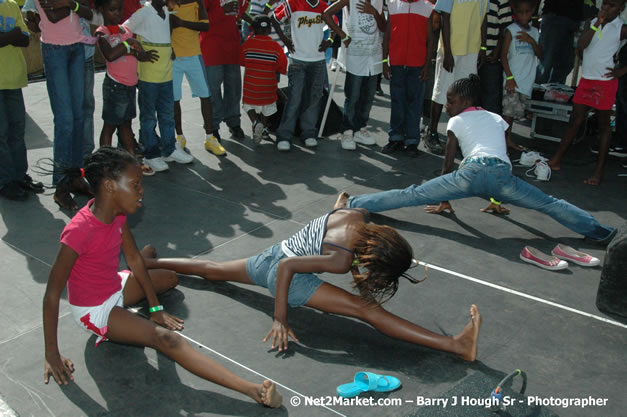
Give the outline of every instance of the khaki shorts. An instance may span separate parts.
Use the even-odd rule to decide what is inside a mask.
[[[521,93],[516,91],[512,93],[508,93],[505,89],[503,93],[502,108],[502,112],[503,116],[511,117],[515,119],[520,120],[525,118],[525,107],[527,96]]]

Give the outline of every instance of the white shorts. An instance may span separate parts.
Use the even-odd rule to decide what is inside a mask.
[[[434,89],[433,87],[432,101],[442,105],[446,103],[446,94],[448,89],[454,81],[467,77],[471,74],[477,74],[477,62],[478,54],[476,53],[458,56],[453,56],[455,65],[454,64],[453,72],[448,72],[443,68],[444,52],[442,51],[438,51],[436,62],[436,71]]]
[[[108,318],[111,311],[115,306],[123,307],[123,290],[131,271],[122,271],[117,273],[121,280],[121,289],[112,295],[100,305],[87,307],[70,305],[72,315],[75,321],[81,328],[98,336],[96,343],[97,347],[100,342],[108,340],[106,337]]]
[[[276,102],[273,103],[268,105],[258,106],[260,105],[252,105],[244,103],[243,103],[242,107],[245,112],[248,112],[249,110],[253,110],[257,113],[260,113],[267,117],[268,117],[274,114],[278,111]]]

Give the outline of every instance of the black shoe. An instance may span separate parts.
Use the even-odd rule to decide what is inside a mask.
[[[31,191],[35,193],[43,193],[44,191],[44,185],[40,182],[36,182],[27,174],[21,181],[17,181],[17,184],[25,191]]]
[[[229,128],[229,130],[233,139],[239,140],[243,140],[245,139],[245,135],[244,132],[240,126],[236,126],[238,127]]]
[[[417,145],[413,144],[409,145],[408,144],[405,148],[405,152],[408,156],[413,157],[417,157],[419,153],[417,147]]]
[[[423,138],[425,147],[432,153],[438,155],[442,155],[444,152],[439,140],[439,136],[437,132],[431,132]]]
[[[5,198],[16,201],[24,201],[27,197],[27,193],[15,182],[10,182],[0,189],[0,195]]]
[[[377,87],[376,91],[376,95],[379,96],[383,96],[385,95],[384,92],[380,86],[378,87]]]
[[[262,140],[272,141],[272,139],[269,132],[267,128],[264,128],[262,134]]]
[[[404,149],[404,145],[402,141],[390,141],[382,148],[381,152],[385,154],[390,154],[398,151],[402,151]]]

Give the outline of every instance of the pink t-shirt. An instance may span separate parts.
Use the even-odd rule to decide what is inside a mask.
[[[138,84],[137,63],[137,59],[131,55],[124,55],[112,62],[106,61],[107,74],[110,78],[119,83],[129,86],[134,86]],[[119,25],[124,29],[125,33],[120,33],[112,34],[106,25],[103,25],[97,28],[96,33],[102,33],[105,40],[107,40],[113,48],[133,36],[133,34],[127,26]]]
[[[119,257],[122,240],[122,228],[126,221],[126,215],[117,215],[112,224],[104,224],[94,216],[89,208],[94,202],[93,198],[78,212],[66,226],[61,235],[61,243],[71,248],[79,255],[73,267],[67,282],[68,298],[70,304],[77,306],[96,306],[101,304],[113,294],[121,289],[121,283],[118,275]]]
[[[41,19],[40,22],[39,27],[41,31],[41,42],[54,45],[70,45],[76,43],[85,41],[86,37],[83,35],[80,23],[80,17],[71,10],[69,15],[56,23],[53,23],[49,21],[45,12],[41,7],[39,0],[35,0],[36,7]]]

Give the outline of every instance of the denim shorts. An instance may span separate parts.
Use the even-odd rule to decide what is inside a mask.
[[[174,101],[180,101],[182,98],[182,85],[183,77],[185,74],[192,92],[192,97],[208,98],[211,96],[202,57],[199,55],[188,57],[178,57],[174,60],[173,67],[173,91]]]
[[[128,86],[115,81],[106,74],[103,84],[103,105],[102,118],[105,124],[115,126],[119,126],[125,122],[136,118],[136,86]]]
[[[246,266],[248,275],[253,282],[257,285],[268,289],[273,296],[276,296],[276,284],[278,267],[280,260],[287,257],[283,252],[279,243],[265,250],[261,254],[248,258]],[[305,305],[313,295],[323,282],[323,281],[313,274],[296,273],[293,277],[288,292],[288,304],[292,307],[299,307]]]

